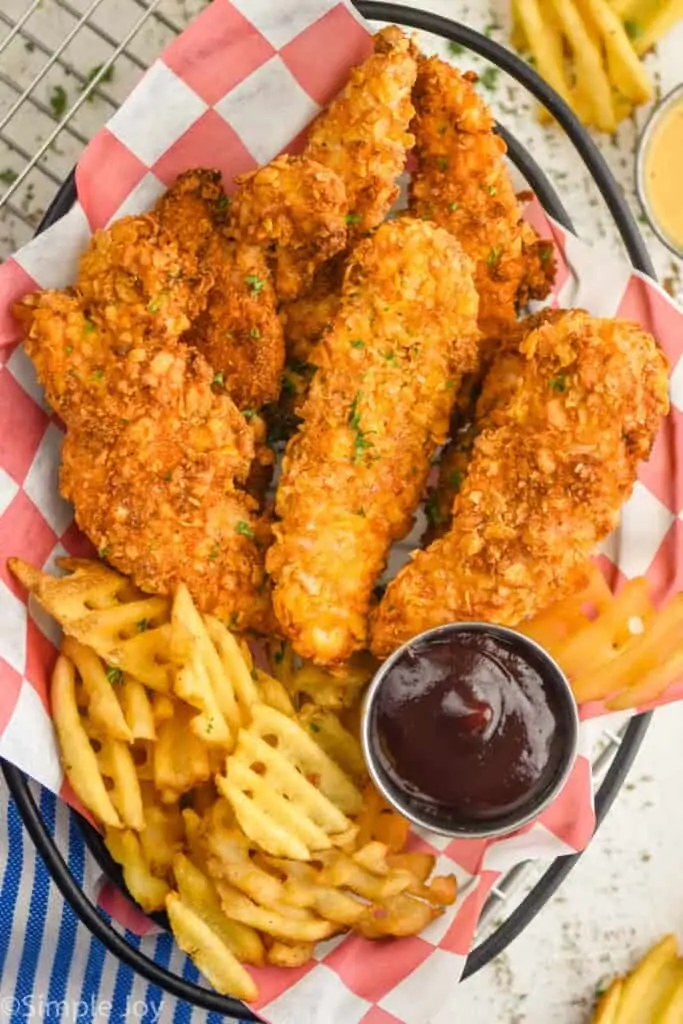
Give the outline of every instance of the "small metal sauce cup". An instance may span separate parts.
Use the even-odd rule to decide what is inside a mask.
[[[653,231],[664,245],[677,256],[683,256],[683,248],[678,246],[666,233],[658,221],[648,199],[645,178],[645,171],[648,149],[654,133],[665,115],[679,102],[683,101],[683,82],[660,100],[653,109],[641,133],[637,146],[635,172],[635,188],[642,209]]]
[[[361,725],[361,743],[366,763],[373,782],[389,803],[401,814],[415,824],[429,831],[446,836],[465,838],[482,838],[500,836],[513,832],[538,816],[553,801],[565,784],[573,766],[577,751],[579,728],[578,710],[569,682],[559,666],[543,648],[531,639],[511,629],[482,622],[467,622],[444,625],[419,634],[401,647],[382,664],[365,694]],[[477,632],[508,643],[516,653],[536,669],[549,693],[552,689],[552,707],[556,716],[561,744],[561,754],[554,771],[537,792],[531,794],[528,800],[514,810],[489,818],[466,819],[451,815],[403,788],[385,771],[379,752],[379,740],[376,721],[376,704],[382,687],[396,662],[411,649],[428,645],[462,633]]]

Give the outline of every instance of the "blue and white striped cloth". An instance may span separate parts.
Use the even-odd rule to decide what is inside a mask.
[[[63,899],[31,841],[4,783],[0,783],[0,1024],[22,1024],[31,1020],[61,1024],[136,1024],[221,1024],[228,1019],[217,1013],[195,1009],[151,985],[108,953],[99,941],[92,937]],[[44,819],[82,889],[92,892],[100,872],[82,841],[73,813],[49,791],[32,784],[32,789]],[[199,974],[189,959],[178,950],[168,933],[159,934],[142,939],[128,932],[125,936],[132,945],[139,947],[142,941],[156,962],[195,982]]]

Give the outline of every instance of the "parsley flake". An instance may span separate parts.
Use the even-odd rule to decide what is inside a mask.
[[[552,245],[546,245],[539,248],[539,256],[542,264],[545,265],[552,259],[553,255],[553,249]]]
[[[212,546],[212,547],[208,556],[210,560],[214,560],[219,557],[220,551],[220,544],[216,541]]]
[[[432,495],[426,503],[425,508],[425,512],[429,521],[435,526],[440,524],[443,520],[441,512],[439,508],[436,496]]]
[[[254,539],[255,535],[254,531],[251,527],[246,521],[240,520],[237,524],[236,531],[239,535],[244,536],[250,539]]]
[[[146,632],[149,628],[149,619],[143,618],[135,624],[139,632]]]
[[[106,676],[111,685],[117,685],[121,683],[123,679],[123,671],[119,668],[108,666],[106,670]]]
[[[68,355],[72,354],[73,350],[73,345],[70,345],[70,344],[65,346],[65,351],[66,355]]]
[[[227,195],[223,194],[218,199],[216,203],[217,211],[221,212],[225,211],[229,205],[231,200]]]
[[[497,81],[499,69],[491,66],[486,68],[479,76],[479,80],[484,88],[489,89],[493,89]]]
[[[260,330],[256,327],[252,327],[249,332],[249,336],[253,339],[258,339],[262,336]]]
[[[265,285],[265,281],[256,275],[247,275],[244,279],[245,284],[249,286],[253,295],[257,295],[261,292]]]
[[[384,356],[385,359],[389,365],[396,367],[400,365],[398,358],[392,350],[391,352],[385,353]]]
[[[450,212],[454,212],[458,210],[460,205],[458,202],[450,202],[448,208]]]
[[[80,92],[85,92],[102,70],[104,64],[98,64],[91,68],[87,74],[85,82],[80,87]],[[97,85],[104,83],[108,83],[112,81],[114,76],[115,70],[114,66],[110,65],[98,80]],[[92,92],[87,96],[88,102],[93,102],[95,97]]]
[[[564,374],[560,374],[549,381],[549,385],[551,389],[557,392],[564,392],[566,389],[566,378]]]
[[[449,167],[449,162],[448,157],[440,156],[435,159],[435,163],[438,170],[442,172],[448,171]]]
[[[492,247],[487,257],[486,263],[489,268],[493,268],[498,264],[502,251],[499,247]]]
[[[147,309],[150,313],[155,314],[159,312],[160,308],[160,302],[158,298],[150,300],[147,306]]]
[[[497,187],[494,185],[489,185],[487,188],[488,193],[491,197],[496,196],[497,192]]]
[[[103,559],[106,558],[109,550],[107,546],[103,546],[105,547],[100,547],[98,550],[98,556]]]
[[[256,413],[256,409],[247,408],[249,409],[242,410],[242,414],[244,418],[248,421],[250,421]]]
[[[219,386],[223,387],[225,385],[223,372],[219,372],[214,374],[212,381],[212,385]]]
[[[65,112],[67,107],[68,97],[66,91],[62,85],[58,85],[53,88],[49,98],[49,102],[53,115],[57,118],[61,118]]]
[[[368,440],[360,426],[360,414],[358,408],[358,403],[361,397],[361,392],[357,392],[351,404],[348,419],[348,424],[355,433],[354,444],[354,453],[353,460],[356,464],[368,449],[375,446]]]
[[[345,218],[346,223],[350,225],[354,225],[360,223],[362,219],[361,215],[357,213],[348,213]]]
[[[18,176],[17,172],[10,168],[5,168],[0,174],[0,180],[3,184],[10,185],[16,180]]]
[[[84,325],[84,332],[87,334],[92,333],[96,331],[96,327],[94,323],[89,320],[85,320]]]
[[[459,56],[464,53],[465,49],[463,45],[454,41],[450,41],[448,48],[450,53],[454,56]]]
[[[315,722],[310,722],[310,727],[311,731],[315,733],[319,733],[321,730],[321,728],[319,724]]]
[[[358,349],[365,349],[365,342],[360,339],[354,339],[350,341],[351,347]]]
[[[457,491],[460,489],[463,479],[463,473],[458,470],[452,470],[448,476],[448,481],[449,485]]]
[[[104,370],[101,368],[97,368],[91,376],[90,381],[101,381],[104,377]]]
[[[639,23],[634,20],[626,20],[624,23],[624,28],[630,40],[637,40],[642,34],[642,29]]]

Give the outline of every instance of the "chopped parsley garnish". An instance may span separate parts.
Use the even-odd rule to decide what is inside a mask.
[[[547,263],[552,259],[553,253],[553,247],[550,245],[544,245],[539,250],[539,254],[541,262],[545,265]]]
[[[139,632],[146,632],[149,628],[149,619],[143,618],[135,624]]]
[[[321,728],[319,724],[315,722],[310,722],[310,727],[311,731],[315,733],[319,733],[321,730]]]
[[[256,275],[248,275],[244,278],[244,282],[250,287],[252,294],[258,295],[265,286],[265,281]]]
[[[282,380],[282,389],[291,394],[297,394],[297,389],[296,384],[289,375],[285,374]]]
[[[637,40],[642,34],[642,29],[639,23],[634,20],[626,20],[624,23],[624,28],[630,40]]]
[[[236,531],[239,535],[244,536],[250,539],[254,539],[255,535],[254,531],[251,527],[246,521],[240,520],[237,524]]]
[[[230,199],[227,195],[223,194],[218,198],[216,205],[218,211],[221,212],[226,210],[230,203]]]
[[[212,385],[219,386],[223,387],[225,382],[224,381],[224,376],[223,372],[219,372],[214,374],[212,381]]]
[[[463,45],[454,41],[450,41],[448,47],[451,54],[455,56],[459,56],[464,53],[465,49]]]
[[[357,213],[348,213],[345,218],[346,223],[350,225],[354,225],[360,223],[362,219],[361,215]]]
[[[551,389],[557,392],[564,392],[566,389],[566,378],[564,374],[560,374],[549,381],[549,385]]]
[[[97,368],[93,373],[90,379],[93,381],[99,381],[103,379],[104,375],[104,370],[101,368]]]
[[[216,541],[212,546],[208,556],[210,560],[214,560],[219,557],[220,551],[220,544]]]
[[[354,512],[355,515],[365,518],[366,517],[366,513],[364,509],[365,508],[359,507]]]
[[[500,258],[502,250],[497,247],[492,247],[488,255],[486,260],[488,268],[492,268],[496,266]]]
[[[452,379],[448,379],[445,383],[444,388],[445,386],[445,390],[452,390],[455,386],[455,381]]]
[[[393,351],[384,354],[384,357],[388,364],[395,367],[400,365],[398,359]]]
[[[68,99],[66,91],[62,85],[58,85],[53,88],[49,98],[49,102],[52,112],[56,118],[61,118],[66,111]]]
[[[119,668],[108,666],[106,672],[107,680],[113,685],[117,685],[121,683],[123,679],[123,671]]]
[[[256,413],[256,410],[249,408],[241,411],[244,418],[248,421],[250,421]]]
[[[354,444],[354,456],[353,460],[356,464],[368,449],[374,447],[372,442],[368,441],[360,425],[360,414],[358,410],[358,404],[361,396],[361,392],[357,392],[351,404],[348,419],[348,424],[355,433]]]
[[[213,730],[213,717],[210,717],[207,722],[206,729],[206,734],[209,735]]]
[[[448,208],[450,212],[454,212],[458,210],[460,205],[458,202],[450,202]]]
[[[18,175],[13,169],[9,168],[5,168],[0,174],[0,180],[3,184],[10,185],[17,179]]]
[[[432,495],[426,503],[425,508],[425,512],[430,522],[434,525],[439,525],[442,521],[442,516],[438,504],[436,496]]]
[[[239,624],[239,614],[236,612],[232,612],[229,621],[229,625],[231,629],[236,629]]]
[[[98,556],[103,559],[106,558],[109,550],[107,546],[103,546],[105,547],[100,547],[98,550]]]
[[[497,187],[494,185],[489,185],[487,188],[488,193],[491,197],[496,196],[497,192]]]
[[[73,350],[73,345],[70,345],[70,344],[65,346],[65,351],[66,355],[68,355],[72,354]]]
[[[486,68],[479,76],[479,80],[484,88],[489,89],[493,89],[497,81],[499,69],[491,66]]]
[[[147,308],[150,313],[154,314],[158,313],[160,309],[160,302],[158,297],[149,301]]]
[[[435,161],[437,169],[442,172],[446,172],[449,168],[449,162],[448,158],[443,156],[438,156]]]
[[[273,652],[273,659],[276,664],[282,663],[284,656],[284,651],[283,649]]]
[[[80,90],[82,93],[86,90],[102,70],[103,64],[98,64],[90,69],[86,76],[85,82],[81,85]],[[97,85],[112,82],[115,71],[114,65],[110,65],[98,80]],[[88,97],[88,102],[93,102],[95,94],[91,93]]]
[[[262,336],[260,330],[256,327],[252,327],[249,332],[249,336],[254,339],[258,339]]]
[[[456,491],[460,489],[463,479],[463,473],[458,470],[452,470],[448,476],[448,482]]]
[[[350,341],[351,347],[358,349],[365,349],[365,342],[360,339],[354,339]]]
[[[94,323],[89,320],[85,320],[84,327],[84,332],[87,334],[95,332],[96,328]]]

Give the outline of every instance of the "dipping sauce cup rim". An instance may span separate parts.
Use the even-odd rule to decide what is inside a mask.
[[[364,696],[361,723],[361,745],[365,761],[373,783],[391,806],[407,819],[429,832],[453,838],[488,838],[510,834],[533,820],[551,804],[566,783],[574,765],[578,749],[579,729],[578,709],[567,677],[552,656],[537,642],[511,628],[478,621],[445,624],[420,633],[402,645],[385,660],[375,674]],[[385,783],[379,763],[377,730],[373,726],[373,708],[381,688],[394,665],[415,645],[434,640],[445,635],[452,635],[467,632],[488,633],[494,637],[510,641],[521,656],[531,649],[536,653],[543,682],[560,689],[562,698],[557,719],[561,729],[562,759],[555,778],[541,794],[531,798],[516,811],[505,813],[489,822],[468,822],[450,827],[420,814],[416,799],[413,803],[407,793],[405,802]]]
[[[679,257],[683,256],[683,246],[678,246],[665,233],[656,218],[648,200],[645,184],[645,162],[649,143],[653,133],[663,114],[679,99],[683,99],[683,82],[672,89],[658,101],[650,113],[641,132],[636,149],[635,174],[635,187],[639,202],[650,226],[660,241],[673,253]]]

